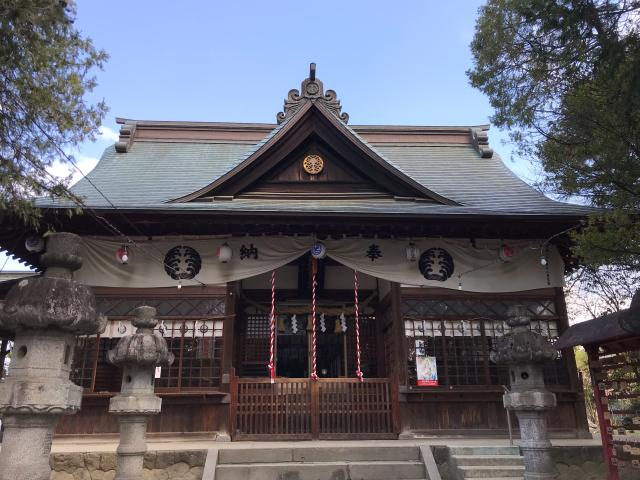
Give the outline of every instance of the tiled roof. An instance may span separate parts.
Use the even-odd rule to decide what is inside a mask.
[[[457,206],[427,204],[389,199],[385,200],[257,200],[241,199],[207,202],[167,203],[173,199],[187,195],[206,186],[241,163],[282,128],[286,122],[279,125],[258,143],[234,141],[139,141],[133,142],[126,153],[116,153],[113,146],[106,149],[99,163],[89,175],[90,180],[119,208],[170,211],[201,210],[205,211],[310,212],[379,214],[442,215],[478,214],[489,215],[519,214],[528,215],[586,215],[589,208],[551,200],[522,181],[505,166],[499,156],[494,154],[492,158],[482,158],[472,144],[385,143],[368,145],[393,166],[428,189],[461,205]],[[81,179],[71,190],[85,199],[86,204],[94,208],[109,208],[109,205],[86,179]],[[43,199],[38,202],[42,207],[62,207],[66,205]],[[357,138],[366,143],[353,129],[348,128]]]

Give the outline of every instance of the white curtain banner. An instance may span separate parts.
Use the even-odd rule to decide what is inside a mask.
[[[564,264],[556,248],[552,246],[541,248],[544,244],[539,240],[477,240],[473,243],[468,240],[448,239],[413,239],[413,261],[407,255],[408,240],[345,238],[323,240],[327,256],[345,266],[371,276],[409,286],[439,287],[477,292],[515,292],[563,285]],[[151,240],[136,240],[136,245],[127,245],[128,262],[124,265],[117,259],[117,252],[124,245],[105,238],[84,237],[83,267],[75,273],[75,280],[93,286],[137,288],[168,287],[198,285],[220,285],[266,273],[285,265],[308,252],[314,243],[313,237],[263,236],[258,237],[208,238],[165,237]],[[218,249],[224,245],[230,248],[230,259],[224,264],[217,256]],[[500,254],[502,245],[507,245],[510,253],[506,262]]]
[[[283,266],[309,251],[313,241],[311,237],[251,237],[195,239],[183,238],[164,238],[151,240],[135,240],[136,245],[127,245],[128,261],[125,265],[118,261],[116,253],[123,245],[110,240],[84,237],[83,266],[76,273],[74,278],[83,283],[94,286],[136,288],[157,287],[176,287],[179,280],[183,286],[205,285],[220,285],[265,273]],[[232,249],[232,258],[224,264],[217,259],[217,251],[224,243]]]
[[[366,274],[407,285],[456,289],[478,292],[511,292],[550,287],[559,287],[563,286],[564,266],[562,258],[555,247],[544,248],[542,252],[546,265],[541,262],[541,242],[519,240],[515,241],[477,240],[473,244],[468,240],[446,239],[421,239],[412,241],[419,251],[415,261],[407,260],[406,248],[410,242],[390,239],[326,240],[327,255],[342,264]],[[513,254],[509,261],[500,260],[500,247],[507,244]],[[425,277],[424,270],[430,279]]]

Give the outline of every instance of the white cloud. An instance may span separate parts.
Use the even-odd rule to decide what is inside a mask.
[[[99,160],[97,158],[81,155],[75,155],[75,163],[82,172],[81,174],[72,164],[68,163],[55,162],[51,167],[47,168],[48,173],[60,178],[65,178],[72,174],[70,185],[72,185],[82,178],[82,174],[88,174],[95,167]]]
[[[105,126],[101,126],[100,128],[99,126],[99,134],[100,134],[99,138],[106,141],[117,142],[119,139],[119,133],[110,128]]]

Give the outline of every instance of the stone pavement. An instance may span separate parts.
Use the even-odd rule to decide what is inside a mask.
[[[212,448],[224,449],[229,448],[261,448],[284,447],[291,444],[313,447],[327,447],[336,446],[347,447],[351,445],[357,446],[412,445],[480,446],[504,446],[509,445],[508,439],[491,438],[431,437],[419,438],[408,440],[357,440],[349,441],[317,440],[288,442],[284,441],[274,442],[215,442],[212,436],[184,435],[186,436],[148,436],[147,441],[148,451],[177,450],[206,450]],[[96,437],[92,436],[59,437],[54,439],[51,453],[82,452],[115,452],[118,445],[118,439],[117,435]],[[567,446],[571,447],[592,446],[601,446],[599,438],[593,439],[552,439],[552,446]],[[515,439],[513,444],[518,445],[519,440]]]

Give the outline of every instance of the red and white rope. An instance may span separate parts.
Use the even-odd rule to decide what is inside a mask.
[[[312,278],[312,326],[311,324],[312,332],[312,365],[311,380],[318,380],[317,371],[317,343],[316,320],[316,274],[314,271]]]
[[[363,374],[361,370],[361,354],[360,341],[359,318],[359,310],[358,291],[359,287],[357,271],[354,269],[354,311],[355,321],[356,343],[356,375],[361,383],[363,380]]]
[[[271,383],[275,383],[275,360],[274,356],[275,352],[275,335],[276,329],[275,306],[275,275],[276,273],[274,269],[271,276],[271,301],[270,324],[270,354],[268,367],[271,380]]]

